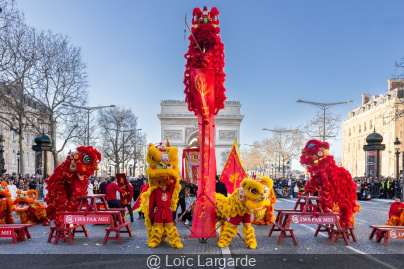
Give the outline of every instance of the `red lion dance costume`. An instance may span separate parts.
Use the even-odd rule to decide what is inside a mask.
[[[12,213],[13,203],[11,198],[11,194],[9,192],[8,186],[6,182],[2,181],[0,187],[0,224],[10,224],[14,223],[14,221]]]
[[[87,147],[82,146],[77,148],[77,152],[74,152],[67,156],[66,160],[55,169],[53,174],[46,181],[48,193],[44,201],[46,202],[47,206],[46,210],[49,221],[54,219],[56,225],[60,225],[62,220],[61,214],[58,217],[58,213],[68,211],[77,211],[79,203],[79,197],[87,194],[87,188],[88,184],[87,179],[98,169],[98,164],[101,160],[101,154],[91,146]]]
[[[186,96],[185,100],[188,104],[188,109],[196,113],[198,108],[193,105],[198,101],[195,100],[196,96],[193,95],[190,88],[190,69],[195,68],[209,68],[216,69],[215,84],[215,116],[219,111],[219,110],[224,108],[224,102],[226,98],[225,93],[226,90],[224,86],[225,74],[223,71],[224,65],[224,46],[218,34],[220,33],[220,28],[218,27],[219,21],[218,17],[219,11],[214,6],[209,13],[205,5],[202,12],[199,8],[194,8],[193,12],[192,25],[193,23],[192,33],[189,37],[190,45],[187,53],[183,56],[187,59],[186,68],[184,75],[184,80],[185,88],[184,92]]]
[[[342,167],[337,166],[333,156],[329,155],[329,143],[316,140],[309,140],[302,152],[300,159],[300,163],[305,166],[310,174],[311,178],[305,186],[305,192],[313,194],[316,190],[321,191],[321,198],[320,202],[325,212],[340,212],[341,214],[340,220],[341,226],[354,226],[354,214],[359,211],[360,206],[356,202],[357,198],[356,191],[357,187],[348,171]]]

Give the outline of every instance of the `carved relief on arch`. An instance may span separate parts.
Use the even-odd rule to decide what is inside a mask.
[[[191,144],[192,140],[200,138],[199,137],[199,132],[198,130],[194,130],[193,128],[193,132],[189,133],[189,135],[186,139],[186,144],[189,145]]]

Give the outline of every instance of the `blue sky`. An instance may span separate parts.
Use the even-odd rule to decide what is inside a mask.
[[[188,40],[184,40],[184,17],[187,12],[189,19],[194,7],[218,7],[222,40],[225,50],[227,100],[239,100],[242,104],[242,112],[245,116],[241,126],[241,144],[250,144],[270,134],[260,129],[281,126],[293,128],[304,123],[312,117],[318,108],[309,105],[296,103],[296,99],[320,102],[336,102],[354,100],[353,104],[337,106],[331,111],[342,114],[344,120],[349,111],[360,105],[362,93],[379,94],[387,92],[387,81],[394,72],[394,61],[404,56],[404,15],[404,0],[323,1],[306,0],[274,1],[253,1],[223,0],[217,1],[177,0],[173,1],[85,0],[17,0],[18,6],[23,10],[30,25],[70,36],[73,44],[82,47],[83,60],[87,63],[90,86],[90,105],[106,105],[113,104],[131,108],[138,117],[138,126],[146,133],[150,142],[160,141],[160,124],[156,115],[160,110],[160,101],[166,99],[184,100],[183,76]],[[342,139],[332,143],[331,153],[342,157]]]

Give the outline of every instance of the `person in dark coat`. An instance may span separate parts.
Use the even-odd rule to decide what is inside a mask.
[[[185,212],[186,208],[186,199],[185,201],[186,195],[186,188],[188,188],[191,186],[186,181],[181,179],[180,181],[181,189],[179,193],[179,199],[177,205],[177,210],[173,212],[173,218],[174,222],[175,222],[177,215],[176,213],[178,209],[178,206],[181,206],[181,214],[183,214]]]
[[[104,177],[103,179],[102,177],[101,182],[99,188],[99,194],[106,194],[106,191],[107,183]]]
[[[222,182],[220,182],[220,178],[219,175],[216,175],[216,193],[219,193],[225,196],[226,198],[227,196],[227,189],[226,185]]]

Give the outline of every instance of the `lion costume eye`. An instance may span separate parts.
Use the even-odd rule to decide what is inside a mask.
[[[90,163],[94,160],[93,159],[90,155],[84,154],[83,157],[83,162],[86,163]]]
[[[250,192],[255,195],[257,195],[259,193],[257,189],[253,188],[250,188]]]

